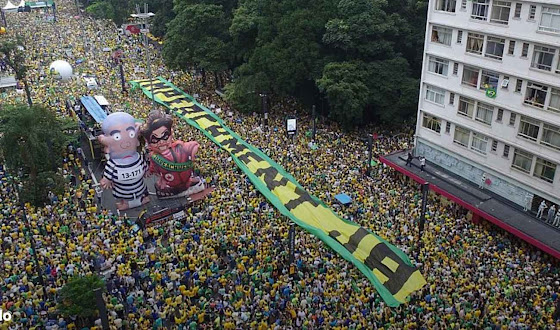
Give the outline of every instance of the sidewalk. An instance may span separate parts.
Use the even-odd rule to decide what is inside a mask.
[[[560,231],[556,228],[542,220],[537,219],[532,211],[523,211],[523,208],[487,190],[481,190],[475,184],[448,171],[430,162],[426,162],[425,171],[421,172],[416,159],[412,167],[406,167],[406,159],[407,151],[401,151],[380,157],[380,161],[420,183],[429,182],[430,189],[457,203],[473,212],[473,218],[483,218],[531,244],[556,258],[560,259]]]

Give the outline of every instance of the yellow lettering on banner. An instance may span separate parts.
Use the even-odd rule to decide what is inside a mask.
[[[154,94],[156,94],[170,91],[174,91],[174,88],[169,87],[166,87],[162,88],[154,89]]]
[[[215,126],[219,126],[220,124],[218,122],[209,120],[208,118],[204,117],[197,119],[196,122],[200,127],[206,130],[208,127]]]
[[[226,140],[230,139],[233,137],[229,134],[225,134],[223,135],[222,135],[215,137],[216,141],[219,141],[217,142],[221,143]],[[248,149],[243,150],[247,152],[250,150]],[[224,132],[226,131],[222,129],[222,132]],[[220,129],[217,130],[220,131]]]
[[[146,79],[143,81],[139,81],[139,85],[143,87],[145,87],[149,86],[153,83],[154,84],[161,82],[160,81],[159,79],[153,80]]]
[[[364,262],[365,260],[369,255],[372,249],[381,242],[381,241],[376,238],[372,235],[368,234],[362,238],[353,254],[359,261]],[[360,228],[356,227],[356,230]]]
[[[388,257],[386,257],[380,262],[389,268],[394,274],[399,266],[399,264],[390,258]]]
[[[393,297],[398,301],[402,303],[406,303],[406,298],[413,292],[417,290],[423,286],[426,282],[419,270],[415,270],[412,274],[401,288]],[[423,284],[419,286],[419,283],[423,283]]]
[[[185,96],[183,95],[175,95],[169,96],[169,97],[162,93],[158,94],[155,94],[156,98],[157,98],[161,101],[169,103],[172,101],[179,99],[185,99]]]
[[[301,196],[296,193],[295,192],[295,187],[292,182],[287,182],[290,183],[284,186],[280,186],[275,188],[272,192],[275,196],[276,195],[279,199],[284,205],[288,203],[292,200],[296,200]],[[260,177],[263,182],[264,175]],[[294,187],[292,188],[289,184],[290,184]]]
[[[383,284],[389,280],[390,279],[386,276],[380,271],[376,268],[375,267],[372,271],[374,275],[375,276],[376,276],[379,281]]]
[[[190,112],[186,114],[186,116],[189,120],[190,119],[201,116],[205,114],[207,114],[203,111],[192,111],[194,112]]]
[[[195,104],[186,100],[182,100],[179,102],[170,103],[169,106],[172,109],[178,109],[182,108],[189,109],[193,107],[194,105]]]

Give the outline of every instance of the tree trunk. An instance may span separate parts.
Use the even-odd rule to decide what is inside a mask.
[[[206,72],[204,68],[201,70],[202,82],[202,86],[206,87]]]
[[[214,71],[214,77],[215,81],[216,89],[220,89],[221,88],[221,84],[218,73],[216,72],[218,71]]]
[[[31,107],[33,105],[32,102],[30,91],[28,83],[26,79],[23,79],[24,86],[27,98],[28,105]]]

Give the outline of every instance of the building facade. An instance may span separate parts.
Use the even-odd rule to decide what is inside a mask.
[[[549,203],[560,204],[560,0],[521,1],[489,0],[430,0],[427,18],[424,58],[416,133],[415,154],[477,184],[484,180],[484,187],[522,206],[531,205],[533,209],[543,199]]]

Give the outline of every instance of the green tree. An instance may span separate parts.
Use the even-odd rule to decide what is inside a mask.
[[[4,107],[0,113],[0,152],[3,162],[13,171],[23,170],[23,174],[26,178],[21,198],[25,201],[40,207],[47,199],[48,190],[60,189],[60,178],[56,173],[58,168],[62,161],[62,154],[68,144],[76,141],[77,137],[76,129],[77,124],[69,119],[59,119],[50,111],[44,107],[36,105],[29,107],[22,105]]]
[[[106,1],[100,1],[102,2],[97,2],[91,5],[86,8],[86,12],[96,18],[99,18],[115,20],[115,11],[113,6],[110,2]]]
[[[77,276],[72,278],[65,284],[59,292],[59,298],[58,309],[62,315],[69,316],[76,316],[83,320],[95,317],[98,313],[94,291],[95,289],[100,288],[105,292],[105,286],[103,280],[97,275],[92,275],[88,276]]]
[[[4,57],[3,59],[7,66],[11,68],[15,72],[15,76],[17,80],[23,83],[27,98],[28,105],[31,106],[33,105],[31,96],[31,92],[28,84],[27,77],[27,73],[29,68],[26,64],[24,50],[23,46],[24,42],[18,39],[16,40],[8,40],[0,41],[0,54]]]

